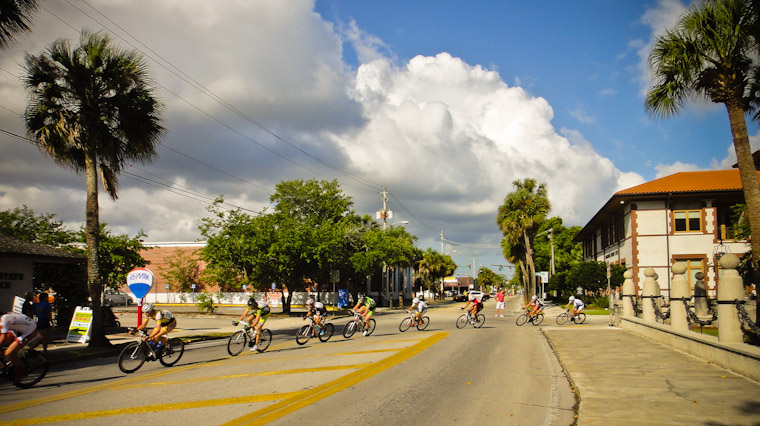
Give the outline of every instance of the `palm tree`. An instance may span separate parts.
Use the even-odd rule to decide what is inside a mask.
[[[690,8],[677,24],[676,28],[657,38],[649,59],[653,70],[654,82],[645,100],[645,107],[649,113],[658,116],[670,116],[678,112],[689,99],[701,97],[725,105],[728,114],[745,200],[751,232],[757,238],[751,238],[752,262],[755,283],[760,283],[760,236],[760,198],[760,187],[752,156],[745,117],[752,110],[752,106],[757,100],[755,88],[760,84],[759,52],[757,0],[715,0],[702,2]]]
[[[37,9],[37,0],[0,0],[0,49],[4,49],[9,47],[14,44],[17,35],[24,34],[30,32],[31,14]]]
[[[505,237],[502,243],[505,253],[505,257],[512,262],[517,259],[523,275],[523,283],[526,288],[526,299],[535,294],[535,267],[533,256],[532,240],[540,227],[545,221],[551,207],[548,197],[545,183],[538,184],[535,179],[527,178],[523,180],[517,180],[512,183],[516,190],[506,196],[503,204],[498,211],[496,222]]]
[[[78,47],[72,49],[67,40],[58,40],[39,56],[27,55],[24,80],[31,97],[25,113],[27,131],[37,142],[39,147],[59,165],[86,174],[86,223],[85,227],[88,259],[87,276],[88,290],[92,300],[93,318],[91,345],[109,345],[103,333],[100,311],[102,285],[97,254],[99,241],[98,174],[106,192],[113,198],[117,198],[118,174],[126,163],[131,161],[148,162],[156,156],[155,147],[164,131],[159,118],[162,107],[153,94],[144,60],[137,53],[114,48],[108,36],[98,33],[83,32]]]

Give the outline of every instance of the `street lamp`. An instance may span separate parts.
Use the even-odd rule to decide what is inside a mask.
[[[391,223],[390,226],[391,227],[392,227],[397,224],[409,224],[409,221],[407,220],[402,220],[404,221],[399,221]]]

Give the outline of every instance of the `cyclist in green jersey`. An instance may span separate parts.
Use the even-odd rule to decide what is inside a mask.
[[[374,313],[376,309],[377,305],[375,301],[371,298],[359,292],[358,301],[353,309],[361,315],[364,321],[364,326],[365,330],[363,333],[366,337],[367,333],[366,329],[369,327],[369,320]]]
[[[176,327],[177,323],[176,319],[172,312],[167,310],[157,310],[154,305],[150,303],[142,303],[142,310],[146,317],[146,321],[141,324],[135,331],[140,330],[145,330],[150,319],[156,320],[156,327],[142,340],[156,342],[156,349],[159,353],[163,348],[168,346],[168,339],[167,335]]]
[[[241,321],[245,320],[249,325],[255,329],[255,341],[252,341],[248,344],[251,346],[250,351],[253,352],[259,348],[257,346],[260,339],[260,333],[265,323],[271,312],[270,307],[264,302],[257,302],[252,295],[247,302],[248,307],[245,312],[240,316],[239,320],[233,320],[233,325],[237,325]]]

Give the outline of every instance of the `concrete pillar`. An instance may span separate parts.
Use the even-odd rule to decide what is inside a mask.
[[[674,275],[671,283],[670,316],[671,325],[674,330],[688,331],[689,329],[686,310],[687,306],[687,302],[690,298],[690,288],[685,273],[687,268],[685,262],[677,262],[672,267],[672,271]]]
[[[644,321],[652,322],[656,322],[656,315],[650,299],[656,297],[659,293],[659,285],[655,278],[656,272],[651,268],[646,268],[644,272],[645,278],[642,291],[642,297],[643,313],[642,317]]]
[[[744,288],[742,279],[736,268],[740,265],[740,260],[736,255],[728,253],[722,256],[719,263],[723,271],[718,287],[718,291],[717,295],[718,303],[717,309],[718,315],[718,329],[719,341],[722,343],[743,343],[744,341],[736,306],[733,302],[735,300],[744,300]]]
[[[708,316],[708,309],[707,290],[705,282],[703,281],[705,276],[703,272],[697,272],[695,275],[696,281],[694,289],[694,302],[695,312],[697,316]]]
[[[623,316],[627,318],[633,317],[635,316],[635,312],[633,308],[633,303],[636,303],[636,292],[635,285],[633,279],[633,271],[629,269],[624,272],[623,293],[622,301],[623,305]]]

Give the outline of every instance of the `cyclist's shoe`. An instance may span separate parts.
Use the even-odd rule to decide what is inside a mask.
[[[232,323],[233,326],[237,326],[239,323],[239,321],[235,320],[233,320]]]
[[[365,331],[367,330],[363,331],[363,336],[367,336],[367,331]]]
[[[258,350],[258,346],[257,345],[253,345],[250,349],[251,352],[254,352]]]
[[[255,346],[255,342],[252,340],[248,342],[248,346],[251,347]]]
[[[21,381],[26,375],[26,368],[25,366],[21,366],[16,368],[14,377],[13,382],[14,385],[18,385]]]

